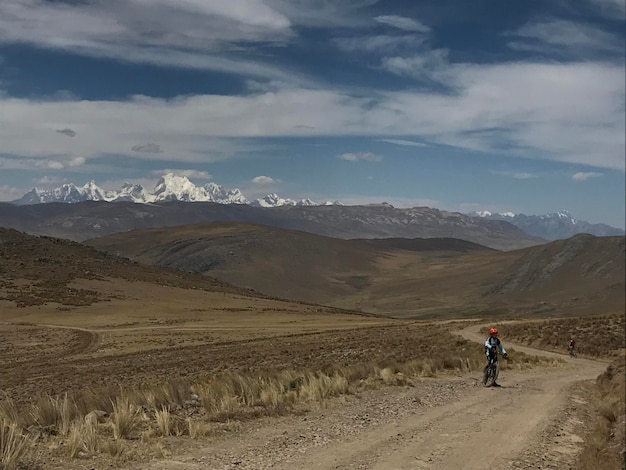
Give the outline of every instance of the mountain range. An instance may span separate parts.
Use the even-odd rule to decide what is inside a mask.
[[[515,214],[510,212],[500,213],[492,213],[488,211],[477,211],[467,215],[493,220],[507,221],[529,234],[548,240],[566,239],[580,233],[585,233],[597,236],[617,236],[626,234],[624,230],[605,224],[592,224],[586,221],[577,220],[567,211],[561,211],[554,213],[542,215],[535,215]]]
[[[604,224],[595,224],[575,219],[566,211],[543,215],[532,215],[478,211],[467,214],[453,213],[430,208],[429,217],[423,218],[429,208],[397,209],[387,203],[365,206],[350,206],[357,209],[350,209],[331,211],[289,211],[264,213],[245,210],[242,206],[273,209],[284,207],[302,207],[343,206],[339,201],[318,203],[310,199],[295,200],[281,197],[275,193],[250,201],[237,188],[228,190],[213,182],[198,187],[186,177],[170,173],[162,176],[150,192],[138,184],[125,183],[119,190],[105,191],[92,180],[81,187],[69,182],[51,190],[33,189],[17,200],[11,201],[11,205],[26,206],[54,203],[81,203],[89,201],[123,203],[136,203],[144,205],[172,202],[197,203],[212,203],[233,208],[210,209],[218,213],[213,216],[191,215],[194,209],[185,210],[189,217],[173,217],[183,223],[192,223],[219,220],[232,220],[273,225],[280,227],[309,230],[313,233],[342,238],[411,237],[448,236],[461,238],[498,249],[516,249],[549,240],[565,239],[582,232],[597,236],[615,236],[624,235],[624,230]],[[519,240],[503,242],[502,227],[495,229],[501,233],[495,237],[479,235],[470,232],[479,225],[486,227],[480,220],[506,223],[512,225],[530,237],[512,236]],[[102,220],[94,223],[92,229],[81,227],[86,232],[78,234],[35,229],[34,233],[49,234],[79,240],[113,232],[97,232],[111,225],[110,221]],[[118,227],[121,231],[149,227],[141,222],[132,223],[132,216]],[[503,230],[507,233],[504,238],[511,237],[512,231]],[[444,217],[438,223],[433,222],[433,218]],[[456,214],[456,222],[452,224],[452,214]],[[80,224],[73,222],[74,230]],[[143,212],[142,208],[131,212]],[[119,208],[119,212],[124,213],[125,209]],[[419,222],[426,225],[418,228]],[[383,211],[380,217],[376,213]]]
[[[276,207],[286,205],[301,205],[306,206],[336,204],[340,203],[325,202],[320,204],[308,199],[297,201],[280,197],[275,192],[249,202],[239,189],[226,190],[223,186],[210,182],[202,186],[197,186],[184,176],[179,176],[171,173],[162,176],[157,182],[152,191],[148,191],[141,185],[126,182],[119,190],[106,191],[99,187],[93,180],[80,187],[72,183],[67,183],[57,188],[50,190],[45,190],[34,188],[20,198],[10,202],[17,205],[25,205],[57,202],[74,203],[90,201],[149,203],[169,201],[196,202],[213,202],[221,204],[247,204],[260,207]]]

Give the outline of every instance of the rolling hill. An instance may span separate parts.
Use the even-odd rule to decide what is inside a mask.
[[[624,238],[578,235],[569,239],[509,252],[502,252],[459,239],[369,239],[343,240],[304,232],[259,225],[223,222],[133,231],[85,241],[91,246],[148,265],[156,265],[209,275],[230,283],[278,297],[392,316],[421,317],[472,315],[482,312],[535,313],[557,312],[598,313],[622,309],[624,304]]]

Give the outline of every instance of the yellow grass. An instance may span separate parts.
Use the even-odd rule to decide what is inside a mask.
[[[22,462],[28,455],[28,451],[30,443],[30,439],[22,433],[21,429],[16,422],[10,420],[0,415],[0,469],[5,470],[9,470],[18,469]]]
[[[501,333],[512,341],[553,351],[567,352],[567,347],[570,339],[575,338],[577,353],[583,356],[606,358],[617,357],[626,346],[626,315],[622,312],[603,315],[561,318],[538,321],[527,321],[511,323],[505,323],[497,325]]]
[[[590,425],[590,430],[585,439],[584,447],[578,461],[577,470],[596,470],[601,461],[603,470],[622,470],[626,465],[626,407],[625,403],[626,399],[626,355],[621,356],[610,365],[605,373],[597,378],[594,399],[596,415]]]
[[[141,410],[136,404],[130,402],[129,398],[126,396],[122,396],[112,403],[113,412],[112,413],[111,422],[113,429],[113,435],[116,440],[129,438],[133,432],[137,430],[140,419],[139,414]]]

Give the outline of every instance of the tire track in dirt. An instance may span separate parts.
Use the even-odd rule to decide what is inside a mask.
[[[1,325],[22,326],[42,328],[60,329],[72,331],[76,335],[76,339],[65,349],[57,353],[56,360],[67,357],[76,355],[97,349],[100,340],[100,336],[96,330],[80,327],[51,324],[33,323],[7,322],[0,322]]]

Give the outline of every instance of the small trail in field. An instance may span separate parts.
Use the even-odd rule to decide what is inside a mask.
[[[564,359],[563,366],[516,371],[508,369],[501,371],[502,388],[483,388],[476,373],[459,377],[416,380],[413,387],[373,390],[348,399],[346,403],[299,416],[276,418],[247,425],[244,430],[228,438],[218,439],[202,447],[179,448],[178,457],[133,466],[133,468],[161,470],[238,469],[252,470],[333,469],[409,470],[420,469],[478,469],[567,468],[573,461],[584,425],[577,419],[571,403],[584,402],[580,387],[604,371],[606,364],[586,359],[571,360],[562,355],[506,343],[517,351]],[[456,332],[470,340],[483,342],[478,325]],[[559,435],[554,440],[547,438],[557,429]]]

